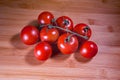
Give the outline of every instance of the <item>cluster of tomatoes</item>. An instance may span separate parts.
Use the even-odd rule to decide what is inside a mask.
[[[34,56],[39,60],[45,61],[46,60],[52,55],[52,51],[55,49],[52,46],[52,44],[56,44],[58,46],[56,46],[59,50],[61,53],[66,54],[71,54],[78,50],[79,50],[80,55],[81,55],[86,58],[90,58],[94,57],[97,53],[98,52],[98,48],[96,44],[92,41],[88,41],[88,40],[91,36],[92,32],[89,26],[83,23],[80,23],[73,27],[73,21],[67,16],[62,16],[58,18],[57,17],[56,21],[52,13],[45,11],[41,13],[40,14],[38,17],[38,22],[40,26],[39,30],[36,26],[33,26],[29,25],[24,27],[21,32],[21,39],[25,44],[30,45],[37,43],[37,44],[34,49]]]

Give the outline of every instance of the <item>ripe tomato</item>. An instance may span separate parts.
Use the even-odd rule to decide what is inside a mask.
[[[96,44],[93,42],[91,41],[87,41],[83,44],[82,45],[80,48],[80,54],[86,58],[90,58],[94,57],[97,53],[98,52],[98,48]]]
[[[23,28],[21,32],[21,36],[20,34],[21,38],[21,39],[25,44],[30,45],[34,44],[35,43],[39,40],[39,30],[34,26],[27,26]]]
[[[78,41],[76,36],[71,36],[71,34],[64,33],[63,35],[60,36],[58,39],[58,43],[57,43],[58,48],[63,54],[70,54],[76,51],[78,47]],[[71,36],[71,37],[70,36]]]
[[[46,24],[51,24],[52,23],[52,19],[54,19],[54,17],[52,13],[46,11],[42,12],[41,14],[39,14],[38,18],[38,22],[41,24],[48,25]]]
[[[52,54],[52,48],[50,44],[46,42],[41,42],[37,44],[34,49],[34,56],[39,60],[44,61],[48,59]]]
[[[73,28],[73,22],[69,17],[65,16],[62,16],[60,17],[56,20],[57,26],[62,27],[62,28],[72,30]]]
[[[55,28],[50,28],[50,29],[46,26],[42,28],[40,32],[40,37],[41,41],[46,41],[50,43],[51,43],[55,42],[58,38],[59,37],[59,33],[57,29]]]
[[[91,36],[92,32],[88,25],[87,25],[83,23],[79,23],[81,24],[77,24],[73,29],[73,31],[83,36],[87,36],[88,37],[87,41]],[[86,40],[80,37],[78,37],[78,38],[80,42],[86,41]]]

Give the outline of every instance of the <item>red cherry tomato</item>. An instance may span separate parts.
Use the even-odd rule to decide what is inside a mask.
[[[79,23],[81,24],[77,24],[73,29],[73,31],[83,36],[87,36],[88,37],[87,41],[91,36],[92,32],[89,26],[83,23]],[[80,42],[83,41],[81,42],[85,41],[86,41],[86,40],[80,37],[78,37],[78,38]]]
[[[46,42],[41,42],[37,44],[34,49],[34,56],[39,60],[44,61],[48,59],[52,54],[52,48],[50,44]]]
[[[45,11],[46,12],[42,12],[38,17],[38,22],[41,24],[48,25],[46,24],[51,24],[52,23],[52,19],[54,19],[54,17],[52,13]]]
[[[91,41],[87,41],[83,44],[82,45],[80,48],[80,54],[86,58],[90,58],[94,57],[97,53],[98,52],[98,48],[96,44],[93,42]]]
[[[34,26],[27,26],[23,28],[21,32],[21,39],[25,44],[30,45],[35,44],[39,39],[39,30]]]
[[[64,54],[70,54],[76,51],[78,47],[78,41],[76,36],[71,36],[71,34],[68,34],[66,33],[62,35],[58,38],[58,42],[57,45],[59,50]]]
[[[73,22],[69,17],[65,16],[62,16],[60,17],[56,20],[57,26],[61,27],[65,29],[73,30]]]
[[[55,28],[49,28],[46,26],[42,28],[40,32],[40,37],[41,41],[46,41],[50,43],[51,43],[55,42],[58,38],[59,37],[59,33],[57,29]]]

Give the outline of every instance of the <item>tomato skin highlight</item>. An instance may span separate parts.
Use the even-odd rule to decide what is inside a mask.
[[[81,42],[82,43],[88,40],[89,40],[89,39],[91,36],[92,32],[90,28],[87,24],[81,23],[77,24],[73,29],[73,31],[83,36],[87,36],[89,38],[86,40],[78,36],[77,37],[80,43]],[[87,31],[84,30],[87,28]]]
[[[98,47],[96,43],[92,41],[89,41],[90,38],[92,34],[92,28],[88,27],[90,26],[84,23],[80,23],[74,26],[74,24],[71,18],[67,16],[61,16],[57,18],[54,18],[54,16],[51,12],[47,11],[44,11],[40,13],[37,18],[37,24],[35,21],[31,22],[31,25],[28,25],[24,27],[21,31],[20,36],[22,42],[27,45],[31,45],[36,44],[34,48],[34,56],[37,60],[41,61],[45,61],[49,59],[51,57],[58,56],[60,52],[62,55],[69,56],[73,53],[75,53],[75,54],[74,57],[77,60],[82,62],[86,62],[91,60],[98,52]],[[79,50],[78,54],[77,54],[74,52],[78,51]],[[64,59],[64,58],[65,57],[61,58]],[[36,23],[33,23],[34,22]],[[35,26],[32,26],[33,25]]]
[[[50,43],[52,43],[56,42],[59,36],[59,33],[57,29],[56,28],[52,28],[50,29],[46,26],[42,28],[40,32],[40,37],[41,41],[46,41]]]
[[[92,58],[96,55],[98,51],[98,47],[97,47],[96,43],[95,43],[91,41],[87,41],[83,44],[82,44],[79,50],[80,50],[80,53],[83,57],[88,58]]]
[[[52,24],[52,19],[54,19],[54,17],[52,13],[47,11],[42,12],[40,15],[39,13],[38,19],[38,23],[43,25],[44,24],[45,25]]]
[[[51,58],[52,52],[52,48],[50,44],[46,42],[41,42],[37,44],[34,49],[34,56],[39,60],[44,61],[48,59],[50,56]]]
[[[61,52],[61,53],[66,54],[71,54],[77,50],[78,46],[78,41],[76,36],[71,36],[69,41],[66,41],[66,39],[69,35],[70,37],[70,34],[65,33],[59,37],[57,44],[58,48]]]
[[[20,36],[23,43],[29,45],[36,44],[34,43],[38,42],[39,38],[39,30],[34,26],[32,26],[28,25],[30,26],[25,26],[21,31],[21,32]]]
[[[58,24],[56,25],[65,29],[73,30],[73,21],[67,16],[62,16],[58,18],[57,17],[56,23]]]

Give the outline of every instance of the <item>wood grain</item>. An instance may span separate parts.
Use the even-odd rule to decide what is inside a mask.
[[[120,80],[120,0],[0,0],[0,80]],[[89,25],[93,31],[92,35],[93,36],[89,39],[97,43],[99,50],[97,56],[90,60],[85,59],[78,54],[78,52],[68,56],[68,55],[57,54],[55,55],[45,62],[41,62],[35,59],[33,55],[33,50],[35,45],[31,46],[27,46],[25,45],[20,41],[19,34],[22,28],[26,25],[33,25],[38,26],[37,20],[38,14],[43,11],[48,11],[52,12],[55,16],[56,18],[60,16],[65,15],[69,16],[74,22],[74,26],[78,23],[85,23]]]

